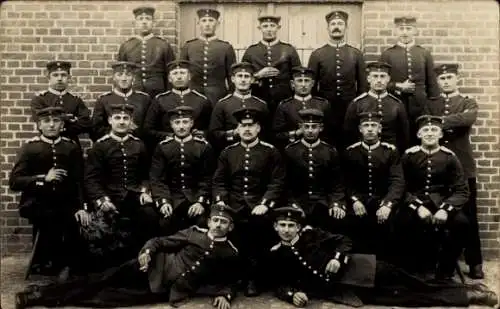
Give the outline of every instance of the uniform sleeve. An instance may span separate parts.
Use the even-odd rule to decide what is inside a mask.
[[[157,99],[154,99],[147,111],[146,116],[144,122],[144,130],[146,135],[156,144],[163,140],[167,135],[168,137],[168,132],[161,130],[161,126],[163,115],[164,117],[163,111]]]
[[[275,113],[272,127],[274,135],[275,140],[281,145],[286,145],[291,142],[295,141],[295,130],[287,131],[287,123],[286,108],[282,101],[278,106]]]
[[[286,176],[284,163],[279,152],[276,148],[272,148],[272,151],[270,155],[270,162],[269,166],[271,170],[270,173],[269,183],[267,186],[267,190],[264,195],[261,203],[271,208],[275,204],[279,201],[282,196],[283,192],[285,188],[285,178]]]
[[[478,111],[478,106],[475,100],[468,98],[464,98],[465,101],[464,110],[458,113],[451,114],[443,117],[443,130],[447,130],[455,128],[466,127],[470,127],[476,122]]]
[[[172,235],[161,237],[156,237],[148,240],[139,253],[143,253],[147,250],[149,250],[151,256],[157,252],[177,252],[183,247],[189,244],[189,239],[191,232],[191,228],[182,230]]]
[[[90,132],[92,128],[92,122],[90,116],[90,111],[81,98],[75,97],[77,107],[75,116],[78,119],[74,122],[66,121],[65,124],[65,128],[69,136],[75,136],[84,133]]]
[[[328,166],[329,175],[332,175],[329,177],[328,198],[329,207],[333,207],[337,206],[346,209],[345,190],[344,183],[344,179],[341,167],[341,164],[338,152],[333,147],[330,151],[330,158]]]
[[[404,193],[405,187],[405,183],[403,170],[399,154],[397,150],[392,150],[388,161],[389,167],[389,177],[388,181],[389,185],[388,191],[386,195],[382,200],[382,204],[390,203],[391,207],[396,206],[400,201]]]
[[[127,61],[127,57],[126,50],[127,52],[126,46],[127,42],[125,42],[120,45],[117,57],[117,61]]]
[[[165,49],[163,54],[164,60],[165,65],[175,60],[175,56],[174,51],[171,45],[167,40],[165,43]],[[171,86],[169,83],[168,78],[169,72],[167,68],[165,68],[164,81],[165,88],[166,90],[171,88]]]
[[[149,173],[148,168],[150,160],[149,159],[149,155],[145,145],[142,141],[139,143],[140,147],[140,151],[138,165],[140,169],[141,190],[141,193],[146,193],[152,191],[150,190]]]
[[[468,186],[464,177],[463,168],[456,155],[451,155],[449,160],[447,163],[447,167],[448,187],[452,194],[447,198],[446,198],[438,208],[446,210],[448,213],[452,213],[459,209],[467,202],[469,197],[469,193]]]
[[[426,86],[427,98],[431,98],[439,96],[440,92],[439,87],[437,83],[437,79],[434,70],[434,63],[433,58],[430,52],[426,50],[425,60],[426,80]]]
[[[93,113],[92,120],[93,132],[91,136],[93,141],[94,142],[106,134],[107,134],[110,128],[108,121],[108,116],[104,106],[103,98],[101,97],[96,100]]]
[[[401,159],[403,169],[404,177],[407,181],[406,182],[407,187],[405,191],[404,200],[404,204],[412,210],[416,212],[417,208],[423,205],[423,201],[421,200],[415,195],[411,193],[412,189],[411,187],[412,175],[412,171],[415,167],[411,163],[411,158],[409,154],[405,153]]]
[[[317,257],[319,265],[322,265],[322,269],[325,269],[327,264],[330,260],[334,259],[340,262],[341,267],[345,267],[348,263],[349,258],[349,254],[352,249],[352,241],[347,237],[343,235],[339,234],[334,234],[318,229],[314,229],[308,233],[315,234],[313,239],[315,240],[311,245],[316,248],[320,248],[320,250]]]
[[[103,171],[103,162],[105,155],[101,148],[101,144],[96,143],[88,152],[88,155],[85,167],[84,180],[84,186],[90,202],[91,201],[99,205],[105,198],[110,199],[106,196],[106,192],[102,184],[102,178],[101,178]]]
[[[357,179],[355,173],[353,173],[354,168],[353,163],[354,158],[348,149],[343,153],[342,162],[342,166],[345,177],[346,192],[347,198],[350,202],[354,199],[358,199],[360,195],[356,190],[357,187],[356,184]]]
[[[196,196],[197,201],[203,204],[208,205],[210,204],[210,199],[212,183],[212,178],[216,162],[215,161],[215,156],[212,147],[208,144],[206,144],[201,155],[200,159],[202,163],[201,170],[199,171],[200,175],[199,188],[198,192]]]
[[[151,183],[152,196],[156,206],[160,208],[162,204],[167,203],[173,205],[171,197],[171,193],[165,177],[168,177],[167,164],[165,156],[163,154],[162,145],[157,145],[152,158],[151,167],[149,172],[149,176]]]
[[[228,204],[228,187],[230,172],[229,170],[230,166],[228,160],[228,152],[224,149],[218,158],[217,167],[214,173],[213,180],[213,194],[214,202],[222,201]]]
[[[390,65],[392,65],[391,62],[390,51],[388,50],[386,50],[381,53],[380,61],[384,62]],[[394,94],[397,94],[396,82],[391,80],[388,84],[387,87],[387,91]]]
[[[351,101],[348,106],[345,114],[343,127],[345,132],[347,145],[353,144],[359,140],[359,132],[358,127],[359,123],[357,110],[358,104],[356,101]]]
[[[43,98],[39,95],[35,95],[32,99],[30,103],[31,112],[33,121],[36,122],[38,121],[37,112],[42,109],[46,107]]]
[[[291,46],[290,49],[290,62],[291,66],[290,69],[294,67],[302,66],[301,65],[301,61],[297,51],[295,47]]]
[[[410,139],[409,122],[408,118],[407,113],[402,103],[400,103],[399,107],[397,110],[397,118],[399,122],[397,137],[397,144],[398,150],[403,151],[407,149],[409,147],[410,143]]]
[[[224,131],[226,122],[225,115],[223,107],[223,102],[222,104],[220,100],[215,106],[212,113],[210,121],[209,130],[209,137],[212,141],[213,144],[217,147],[221,147],[231,140],[227,138],[227,135],[225,129]]]
[[[317,96],[319,91],[320,67],[319,58],[317,51],[313,51],[309,59],[308,64],[308,68],[312,70],[314,72],[314,76],[315,84],[311,92],[313,96]]]
[[[202,109],[199,116],[198,121],[198,129],[202,131],[203,131],[205,139],[208,135],[208,129],[209,129],[212,112],[212,105],[208,99],[202,102]]]
[[[74,175],[74,185],[78,196],[76,198],[79,208],[83,206],[84,200],[84,196],[83,192],[84,192],[83,186],[84,172],[84,167],[83,154],[79,146],[75,144],[70,154],[70,163],[71,161],[70,168],[72,169],[71,174]]]
[[[235,62],[236,64],[236,54],[234,49],[232,45],[229,44],[226,55],[225,60],[225,65],[226,75],[229,92],[232,93],[234,90],[234,85],[231,81],[231,67]]]
[[[181,60],[185,60],[189,61],[188,45],[186,42],[183,47],[182,47],[180,51],[179,58]]]
[[[16,191],[29,191],[40,190],[44,189],[45,185],[45,174],[34,175],[30,171],[30,162],[34,162],[39,154],[35,153],[30,150],[31,146],[30,144],[25,144],[21,149],[18,155],[17,160],[11,172],[9,180],[9,186],[11,190]]]
[[[367,79],[366,70],[366,64],[363,55],[360,51],[357,51],[356,67],[357,95],[359,95],[363,93],[368,91],[369,88]]]

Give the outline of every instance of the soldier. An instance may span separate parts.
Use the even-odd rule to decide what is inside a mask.
[[[435,77],[433,70],[434,66],[433,62],[433,58],[430,52],[415,43],[415,36],[417,32],[416,23],[416,17],[405,16],[403,17],[396,17],[394,20],[398,41],[394,46],[387,49],[381,54],[381,60],[391,65],[390,71],[391,81],[388,86],[388,90],[399,97],[404,104],[410,123],[410,131],[411,145],[416,145],[420,142],[416,138],[416,133],[417,129],[415,123],[416,118],[422,114],[426,99],[438,96],[439,92]]]
[[[194,224],[201,226],[204,220],[205,209],[210,205],[211,191],[211,180],[215,166],[215,160],[212,148],[204,139],[192,135],[192,129],[194,122],[194,109],[188,106],[179,106],[167,112],[170,117],[170,124],[174,133],[174,137],[167,137],[158,145],[154,154],[150,171],[150,178],[153,198],[161,216],[160,223],[161,229],[160,233],[167,235]]]
[[[117,62],[112,64],[113,74],[113,90],[100,95],[96,101],[92,117],[93,127],[94,131],[92,140],[95,141],[100,138],[109,133],[110,127],[108,120],[111,115],[111,105],[120,104],[132,104],[134,107],[134,114],[132,120],[131,133],[137,137],[143,138],[143,124],[146,113],[151,103],[151,98],[147,93],[132,89],[134,77],[134,72],[137,68],[136,64],[129,62]]]
[[[460,254],[467,235],[468,223],[462,209],[463,205],[468,201],[469,194],[462,167],[456,155],[450,150],[439,144],[439,139],[443,138],[442,127],[442,118],[435,116],[423,115],[417,119],[418,131],[418,136],[421,140],[421,145],[409,148],[402,157],[402,162],[406,183],[405,206],[401,208],[395,220],[397,234],[401,238],[397,245],[401,250],[398,255],[408,265],[403,265],[410,270],[423,271],[435,270],[436,258],[438,266],[436,272],[436,277],[445,279],[453,277],[456,262]],[[424,268],[414,269],[419,266]]]
[[[299,111],[303,136],[300,140],[290,144],[284,150],[287,174],[287,194],[289,203],[297,203],[306,213],[307,223],[330,231],[343,232],[342,221],[346,214],[346,203],[339,155],[336,149],[320,139],[319,135],[323,128],[324,114],[318,109],[304,109]]]
[[[154,18],[155,9],[152,7],[142,6],[132,10],[135,17],[135,27],[138,35],[129,39],[120,46],[117,59],[119,61],[125,61],[135,63],[139,69],[135,72],[134,89],[148,93],[153,98],[159,93],[166,91],[168,86],[168,78],[167,64],[175,59],[173,49],[167,40],[153,34]]]
[[[209,137],[218,153],[227,146],[238,140],[239,132],[235,129],[238,125],[238,121],[233,115],[234,111],[243,108],[249,107],[259,109],[263,114],[263,119],[260,120],[262,132],[261,137],[265,138],[268,133],[269,114],[267,105],[265,102],[251,94],[251,85],[254,80],[253,75],[254,71],[253,67],[250,63],[242,62],[233,65],[231,68],[231,80],[235,86],[235,90],[233,94],[228,95],[222,99],[216,104],[212,113],[209,129]]]
[[[272,118],[279,102],[292,96],[293,92],[290,85],[290,81],[292,76],[292,68],[301,65],[299,56],[295,48],[290,44],[280,41],[277,37],[277,33],[281,27],[280,22],[282,17],[276,16],[266,16],[258,17],[259,24],[258,28],[262,34],[262,40],[259,42],[248,47],[243,56],[242,61],[251,63],[257,71],[254,75],[257,82],[253,86],[252,93],[266,102]]]
[[[404,193],[405,185],[403,172],[398,151],[394,145],[380,141],[379,135],[382,131],[382,115],[368,112],[359,115],[359,130],[362,136],[361,140],[347,147],[342,161],[345,174],[348,198],[352,203],[354,215],[349,219],[351,228],[349,234],[353,240],[356,252],[371,253],[383,258],[390,257],[390,234],[391,222],[394,215],[394,211],[400,203]]]
[[[178,60],[168,64],[169,75],[168,80],[173,85],[172,90],[157,95],[147,112],[144,124],[144,130],[155,140],[155,144],[169,136],[173,135],[168,115],[168,111],[182,105],[190,106],[193,110],[194,129],[193,134],[201,137],[205,137],[209,124],[212,110],[212,106],[206,97],[188,86],[191,79],[191,65],[188,61]]]
[[[20,151],[15,165],[12,170],[9,181],[10,190],[22,192],[19,208],[20,216],[28,219],[33,226],[34,244],[34,253],[29,272],[51,275],[59,274],[62,279],[66,279],[70,267],[77,266],[78,248],[78,222],[86,226],[89,222],[88,213],[83,209],[82,190],[83,171],[82,173],[83,160],[79,146],[73,140],[59,136],[64,126],[65,111],[60,106],[40,108],[36,113],[37,127],[41,134],[27,141]]]
[[[325,119],[331,119],[329,102],[322,98],[312,96],[311,91],[314,85],[314,72],[308,68],[300,67],[294,67],[292,70],[292,77],[291,84],[294,91],[294,96],[283,101],[278,105],[273,122],[274,137],[277,145],[283,148],[289,143],[294,142],[302,137],[305,131],[300,127],[301,119],[299,112],[300,110],[309,109],[317,109],[323,112]],[[322,139],[327,141],[329,128],[327,127],[322,130],[321,135]]]
[[[236,54],[231,44],[216,37],[215,32],[219,24],[219,18],[220,14],[217,10],[211,9],[201,9],[197,11],[198,18],[198,24],[200,28],[200,37],[187,41],[181,50],[180,59],[189,61],[196,65],[199,69],[194,71],[192,77],[192,88],[204,94],[209,99],[213,106],[223,97],[234,89],[230,83],[231,67],[236,61]]]
[[[329,125],[334,132],[330,139],[338,149],[343,149],[347,144],[343,141],[341,132],[346,110],[349,103],[357,96],[368,90],[365,68],[365,62],[361,51],[345,43],[345,35],[347,24],[348,14],[342,11],[333,11],[325,16],[330,39],[324,46],[314,51],[310,57],[308,67],[312,69],[315,73],[314,79],[316,83],[313,89],[313,94],[328,100],[332,110],[332,119]]]
[[[469,277],[476,279],[482,279],[484,275],[482,268],[482,263],[481,246],[478,229],[476,197],[477,196],[476,173],[476,167],[470,142],[470,136],[471,128],[477,119],[478,107],[476,101],[472,98],[465,97],[460,94],[457,87],[458,77],[458,64],[442,64],[435,68],[435,72],[437,76],[437,82],[441,91],[441,96],[429,101],[426,107],[428,112],[432,115],[441,116],[443,119],[443,137],[444,145],[454,152],[457,156],[461,163],[464,171],[464,176],[468,182],[470,195],[467,203],[464,207],[464,211],[469,221],[471,230],[464,252],[466,262],[469,266]]]
[[[350,254],[351,243],[349,239],[339,234],[333,234],[308,226],[303,227],[304,213],[299,207],[287,206],[273,210],[274,228],[281,241],[270,249],[271,272],[269,277],[275,279],[276,296],[282,300],[299,307],[306,307],[311,298],[318,298],[357,307],[367,304],[391,306],[467,306],[473,304],[495,306],[497,302],[497,295],[483,286],[466,285],[454,283],[429,283],[417,277],[412,276],[395,266],[375,259],[373,255]]]
[[[46,64],[47,69],[49,84],[48,90],[38,93],[31,101],[31,109],[33,120],[38,123],[37,114],[43,108],[60,106],[63,109],[65,116],[64,118],[65,122],[62,133],[61,131],[62,136],[67,137],[74,141],[79,145],[78,135],[84,133],[90,133],[91,129],[90,111],[82,100],[82,99],[68,92],[68,84],[71,77],[70,73],[71,63],[64,61],[51,61]]]
[[[194,296],[213,296],[212,305],[217,309],[228,309],[235,295],[238,251],[226,236],[234,228],[232,208],[217,205],[212,207],[207,224],[209,229],[204,229],[194,226],[169,236],[154,238],[145,243],[137,258],[129,261],[118,267],[63,284],[53,284],[46,286],[33,285],[16,294],[16,309],[22,309],[38,305],[61,306],[117,307],[160,303],[168,301],[172,308]]]
[[[391,78],[389,75],[390,65],[382,62],[371,62],[366,66],[369,73],[367,78],[370,85],[370,90],[354,99],[349,105],[345,116],[344,125],[344,130],[348,137],[349,142],[353,143],[359,140],[359,132],[358,128],[359,120],[359,114],[365,112],[377,113],[382,116],[382,132],[380,136],[381,140],[397,146],[398,150],[402,152],[408,148],[409,144],[409,124],[405,108],[399,99],[393,95],[387,92],[387,86]]]
[[[263,115],[260,110],[253,108],[243,108],[234,112],[234,116],[238,123],[237,131],[241,141],[225,148],[219,156],[218,165],[213,178],[213,196],[216,203],[228,205],[236,211],[235,220],[237,225],[236,236],[239,240],[242,257],[244,261],[243,281],[245,285],[245,296],[257,296],[263,282],[258,280],[265,279],[265,268],[263,264],[267,244],[272,236],[271,225],[266,215],[269,209],[279,202],[284,189],[285,173],[284,167],[278,150],[273,146],[260,140],[258,134],[261,128],[260,123]]]

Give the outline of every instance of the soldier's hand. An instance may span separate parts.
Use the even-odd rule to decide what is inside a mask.
[[[427,222],[428,221],[431,219],[432,214],[427,208],[423,206],[419,206],[417,210],[418,215],[422,220]]]
[[[139,199],[140,203],[141,206],[147,204],[154,202],[151,196],[149,193],[144,192],[140,195]]]
[[[109,212],[118,213],[118,212],[115,205],[112,202],[108,201],[104,201],[102,204],[100,209],[104,212]]]
[[[221,206],[225,206],[226,205],[224,201],[218,201],[216,204],[216,205]]]
[[[433,224],[439,224],[437,225],[443,224],[447,221],[448,217],[448,213],[445,210],[441,209],[434,214],[434,215],[432,219]]]
[[[129,131],[132,131],[137,129],[138,127],[138,125],[134,122],[132,120],[131,124],[130,122]]]
[[[230,308],[230,304],[229,302],[225,297],[221,296],[216,296],[218,297],[215,297],[213,302],[213,306],[218,309],[228,309]]]
[[[303,292],[297,292],[293,294],[293,304],[298,307],[304,307],[307,305],[308,299],[307,295]]]
[[[85,227],[89,224],[91,220],[91,216],[90,215],[86,210],[80,209],[74,214],[75,220]]]
[[[280,72],[279,70],[273,67],[264,67],[256,73],[254,74],[255,78],[261,79],[262,78],[268,78],[278,76]]]
[[[415,90],[415,84],[412,82],[408,80],[406,80],[402,83],[396,83],[396,87],[400,89],[402,92],[407,93],[413,93]]]
[[[345,210],[337,206],[333,206],[335,207],[329,208],[329,215],[335,218],[336,219],[342,219],[344,218],[346,214]]]
[[[188,210],[188,216],[190,217],[194,217],[203,214],[204,210],[204,208],[201,203],[197,202],[190,206]]]
[[[140,270],[144,272],[146,272],[148,268],[149,263],[151,260],[150,253],[149,249],[146,249],[145,252],[140,254],[138,258],[138,261],[140,266]]]
[[[384,223],[388,218],[391,212],[391,208],[386,206],[382,206],[377,210],[376,214],[377,218],[379,224]]]
[[[160,209],[160,213],[164,215],[165,218],[170,216],[172,214],[173,210],[172,205],[168,203],[166,203],[162,205]]]
[[[355,201],[353,204],[353,209],[356,216],[364,216],[366,214],[366,210],[364,204],[359,201]]]
[[[298,137],[302,136],[304,134],[304,130],[302,126],[300,128],[295,131],[295,135]]]
[[[326,266],[325,271],[325,273],[334,273],[334,274],[338,272],[340,268],[340,262],[336,259],[331,259]]]
[[[252,210],[251,214],[254,215],[261,215],[265,214],[268,210],[268,207],[264,205],[258,205]]]
[[[56,168],[52,167],[48,172],[45,177],[45,181],[47,182],[60,181],[64,180],[62,179],[67,176],[67,171],[63,169]]]

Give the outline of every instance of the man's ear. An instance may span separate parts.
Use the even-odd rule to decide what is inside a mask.
[[[109,122],[107,123],[111,125],[112,116],[109,116],[107,120]]]
[[[320,124],[319,129],[319,130],[321,133],[324,129],[324,125],[322,124]]]
[[[231,222],[228,227],[228,232],[231,232],[234,228],[234,222],[231,221]]]

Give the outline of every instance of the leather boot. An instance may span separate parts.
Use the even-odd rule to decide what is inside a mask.
[[[259,295],[260,293],[260,292],[257,287],[255,281],[251,280],[247,283],[244,293],[244,295],[248,297],[254,297]]]
[[[480,305],[494,307],[496,306],[498,302],[498,298],[496,294],[492,291],[488,290],[472,289],[467,291],[467,297],[470,305]]]
[[[478,265],[473,265],[469,266],[469,270],[468,277],[470,277],[472,279],[483,279],[484,277],[484,273],[482,268],[482,264],[476,264]]]

